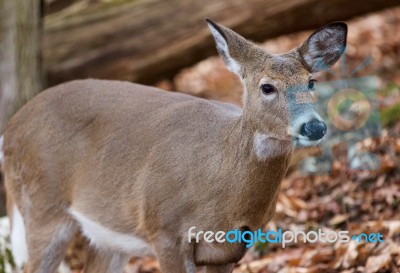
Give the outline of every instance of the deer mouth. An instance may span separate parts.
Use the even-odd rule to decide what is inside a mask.
[[[321,143],[322,139],[323,138],[316,140],[311,140],[308,138],[300,135],[298,136],[292,136],[292,138],[293,146],[297,148],[306,147],[313,147],[317,146]]]

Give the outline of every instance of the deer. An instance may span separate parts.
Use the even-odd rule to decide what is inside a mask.
[[[44,273],[55,272],[63,259],[68,244],[78,231],[90,241],[85,272],[122,272],[130,257],[152,255],[157,257],[162,273],[195,273],[200,267],[207,273],[230,273],[248,250],[242,242],[208,243],[203,240],[195,241],[189,238],[188,231],[192,226],[198,230],[221,231],[233,230],[252,231],[268,223],[274,213],[281,182],[285,175],[293,150],[297,147],[310,147],[319,145],[328,129],[312,102],[315,97],[313,74],[331,66],[340,58],[346,44],[347,26],[344,22],[335,22],[318,29],[301,45],[285,53],[272,54],[228,28],[206,19],[217,49],[227,68],[239,77],[244,89],[242,107],[128,82],[89,79],[67,82],[41,92],[20,109],[10,120],[4,132],[3,169],[7,194],[7,208],[11,223],[11,241],[16,264],[27,273]]]

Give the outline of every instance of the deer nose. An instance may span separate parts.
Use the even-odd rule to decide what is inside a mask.
[[[313,141],[321,139],[326,133],[327,129],[325,123],[319,120],[315,119],[303,124],[300,129],[300,134],[309,138],[309,140],[313,140]]]

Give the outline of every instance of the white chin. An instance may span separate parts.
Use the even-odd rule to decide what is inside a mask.
[[[295,138],[294,141],[293,141],[296,147],[309,147],[316,146],[320,143],[322,139],[313,141],[314,140],[309,140],[301,138]]]

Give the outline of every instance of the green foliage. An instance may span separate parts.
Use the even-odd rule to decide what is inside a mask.
[[[394,125],[395,123],[400,121],[400,104],[396,104],[392,105],[382,110],[381,111],[381,119],[383,127],[389,127]],[[383,88],[379,91],[379,95],[387,100],[392,101],[392,99],[397,102],[400,95],[400,86],[394,82],[390,82]]]
[[[387,97],[391,95],[395,95],[400,93],[400,86],[393,82],[389,83],[388,83],[384,88],[379,91],[379,94],[384,97]]]
[[[382,111],[381,115],[382,125],[385,127],[389,127],[400,121],[400,104],[396,104],[396,105]]]
[[[10,247],[10,243],[9,236],[5,237],[1,236],[0,241],[0,273],[7,273],[9,272],[16,267],[15,263]]]
[[[262,243],[264,242],[257,241],[254,245],[254,249],[258,254],[263,255],[268,248],[269,245],[268,242]]]
[[[10,267],[14,268],[16,267],[15,263],[14,258],[10,249],[8,248],[5,249],[6,256],[8,263],[12,266]]]
[[[349,111],[349,110],[351,106],[354,102],[355,101],[347,99],[345,100],[338,105],[338,109],[339,113],[341,113]]]

